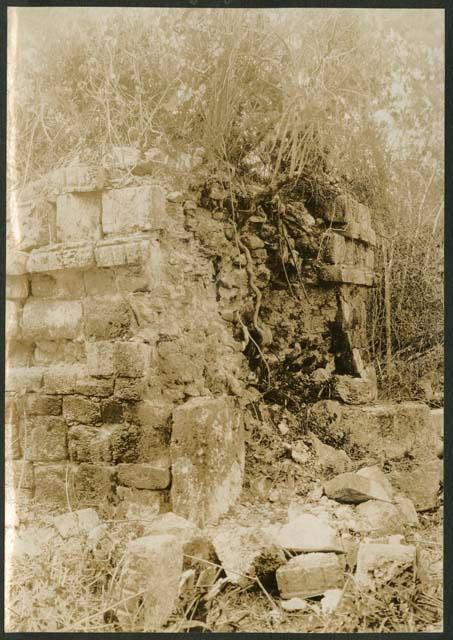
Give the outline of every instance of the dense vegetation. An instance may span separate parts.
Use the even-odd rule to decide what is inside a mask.
[[[370,303],[370,350],[378,371],[384,395],[429,399],[441,386],[443,311],[443,13],[432,10],[281,10],[109,9],[40,9],[14,10],[10,12],[9,95],[9,183],[15,187],[56,167],[77,160],[100,160],[116,146],[135,146],[144,154],[153,150],[167,157],[187,157],[189,163],[199,157],[205,180],[217,174],[229,193],[252,195],[264,190],[271,199],[289,190],[322,206],[323,201],[346,189],[371,208],[380,240],[377,265],[378,283]]]

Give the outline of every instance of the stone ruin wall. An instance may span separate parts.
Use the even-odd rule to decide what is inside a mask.
[[[220,215],[178,202],[147,175],[123,187],[110,181],[104,170],[68,166],[27,187],[10,206],[7,222],[6,332],[7,336],[6,425],[7,486],[11,496],[71,506],[114,504],[119,515],[123,505],[133,502],[162,511],[170,509],[201,524],[214,520],[239,497],[244,471],[243,410],[254,397],[254,378],[244,354],[245,343],[237,327],[237,311],[252,313],[253,304],[244,257]],[[321,367],[315,362],[309,371],[313,384],[322,367],[333,377],[332,395],[347,405],[374,401],[377,387],[364,351],[366,289],[373,284],[373,249],[375,242],[369,211],[349,198],[339,197],[318,223],[323,228],[323,248],[316,269],[309,267],[303,278],[311,304],[300,304],[284,290],[266,288],[268,253],[251,231],[245,241],[261,279],[263,324],[273,336],[263,348],[268,359],[298,343],[306,360],[321,345],[328,357]]]

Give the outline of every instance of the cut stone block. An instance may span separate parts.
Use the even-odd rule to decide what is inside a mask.
[[[39,462],[61,461],[67,459],[67,426],[65,422],[61,417],[51,416],[26,417],[25,457],[29,460]]]
[[[118,483],[140,489],[166,489],[170,484],[170,463],[167,458],[163,458],[154,462],[133,464],[119,464],[117,468]]]
[[[63,464],[34,464],[35,488],[34,496],[37,503],[42,503],[67,504],[67,499],[73,500],[72,482],[73,468],[68,462]]]
[[[171,495],[174,512],[200,525],[215,520],[235,502],[241,492],[244,463],[244,443],[242,418],[232,399],[227,397],[216,398],[193,398],[173,411],[173,425],[171,445],[172,471],[172,482]]]
[[[144,380],[140,378],[118,377],[115,381],[115,387],[114,394],[117,399],[128,401],[133,401],[135,402],[141,400],[143,396],[145,385]]]
[[[80,423],[83,424],[98,424],[101,420],[100,405],[97,403],[85,397],[71,396],[66,396],[63,400],[63,414],[64,418],[68,424]]]
[[[71,460],[75,462],[86,462],[95,463],[97,462],[112,463],[112,440],[117,432],[123,428],[122,425],[110,425],[107,427],[96,427],[81,425],[70,427],[68,434],[68,447]]]
[[[5,307],[5,328],[6,338],[9,340],[15,339],[20,341],[21,335],[21,328],[20,324],[21,312],[21,307],[19,303],[8,300],[7,299]]]
[[[365,269],[349,266],[341,265],[330,265],[326,266],[321,266],[318,271],[318,274],[321,281],[330,282],[335,282],[347,284],[354,284],[360,286],[372,287],[374,283],[374,273]]]
[[[171,402],[155,399],[157,400],[143,400],[143,401],[126,407],[126,415],[127,419],[148,428],[163,428],[167,427],[173,411],[174,406]]]
[[[315,436],[312,436],[311,441],[317,464],[325,474],[329,473],[333,473],[337,474],[346,472],[350,470],[352,466],[352,462],[348,455],[343,451],[325,444]]]
[[[156,251],[158,246],[156,243],[146,240],[125,243],[113,242],[111,239],[98,244],[95,250],[96,262],[99,267],[107,267],[131,265],[139,265],[146,262],[150,259],[151,253]]]
[[[347,404],[368,404],[373,402],[377,396],[377,388],[374,380],[367,379],[349,376],[333,376],[333,390],[336,398],[338,398]]]
[[[118,234],[167,228],[168,222],[165,213],[166,198],[164,190],[158,186],[148,185],[150,186],[134,187],[118,190],[105,191],[102,195],[102,225],[104,233],[108,234],[113,233]]]
[[[324,253],[324,260],[331,264],[340,264],[345,263],[346,253],[346,242],[343,236],[340,235],[333,232],[330,232],[325,242]]]
[[[95,240],[101,237],[101,196],[97,193],[69,193],[58,196],[56,203],[57,208],[56,215],[56,220],[57,242],[71,242]]]
[[[148,536],[134,540],[128,544],[125,553],[124,566],[121,574],[120,587],[118,601],[125,601],[116,612],[122,626],[128,630],[137,631],[137,627],[146,632],[153,632],[162,630],[162,626],[166,623],[176,605],[179,591],[179,582],[183,566],[182,549],[175,536]],[[143,602],[142,617],[137,621],[137,612],[141,602]]]
[[[377,578],[381,581],[387,582],[406,569],[415,570],[416,554],[416,548],[412,545],[390,544],[378,544],[360,543],[357,558],[357,567],[355,576],[355,580],[358,585],[362,587],[372,587],[374,579]]]
[[[114,371],[114,348],[115,346],[113,342],[103,341],[101,342],[90,342],[86,344],[87,364],[88,373],[92,376],[102,376],[107,377],[113,375]]]
[[[47,178],[50,188],[59,193],[82,192],[90,192],[102,188],[102,179],[103,169],[99,167],[84,165],[71,165],[57,169],[48,174]]]
[[[399,495],[395,497],[394,502],[398,509],[405,524],[412,526],[419,526],[419,521],[417,512],[413,503],[410,499],[404,496]]]
[[[403,529],[403,518],[400,509],[395,505],[376,500],[369,500],[360,504],[356,508],[356,513],[366,524],[366,530],[376,535],[393,534],[402,533]]]
[[[63,395],[74,394],[76,390],[77,378],[80,371],[79,367],[61,366],[56,366],[45,370],[44,377],[44,389],[45,393]]]
[[[110,466],[87,463],[82,463],[75,469],[74,476],[74,487],[76,497],[80,504],[97,506],[105,500],[112,500],[114,493],[114,488],[115,468]]]
[[[276,573],[278,588],[283,599],[290,599],[296,597],[303,598],[320,595],[327,590],[342,587],[344,579],[341,563],[336,553],[309,553],[294,557],[285,565],[279,568]]]
[[[87,298],[84,302],[84,332],[87,337],[102,340],[108,340],[123,337],[127,337],[131,321],[129,304],[123,299],[115,297],[96,297],[94,298]]]
[[[440,438],[443,439],[444,435],[444,411],[443,407],[438,409],[434,409],[430,411],[431,420],[433,428]]]
[[[417,511],[420,512],[431,510],[437,506],[439,489],[442,476],[442,460],[434,459],[429,462],[425,462],[416,466],[412,470],[404,471],[393,471],[391,474],[392,481],[397,488],[404,494],[411,499]]]
[[[5,458],[10,459],[17,459],[21,458],[21,448],[20,433],[18,424],[16,423],[5,422],[4,428],[5,430]]]
[[[393,488],[389,478],[388,474],[383,473],[377,465],[374,465],[369,467],[364,467],[357,471],[357,475],[367,478],[381,484],[389,496],[393,496]]]
[[[33,340],[45,340],[51,337],[53,340],[64,339],[71,339],[76,338],[81,327],[82,317],[82,306],[80,302],[76,301],[57,301],[34,299],[29,299],[24,306],[22,323],[24,339]]]
[[[85,297],[85,292],[83,276],[82,272],[67,270],[62,271],[57,271],[51,274],[41,273],[36,273],[31,275],[31,289],[33,297],[38,298],[68,299],[81,298]]]
[[[371,499],[380,500],[388,502],[392,502],[392,495],[388,493],[382,485],[374,480],[352,473],[343,473],[324,484],[324,489],[325,493],[329,498],[341,502],[357,504]]]
[[[33,250],[30,254],[27,267],[28,271],[32,273],[49,272],[65,269],[87,269],[95,266],[94,249],[92,243],[78,243],[73,246],[58,247],[50,250]]]
[[[62,538],[66,539],[83,534],[87,534],[96,527],[100,525],[100,520],[95,510],[90,508],[67,513],[53,517],[51,522]]]
[[[123,378],[132,378],[144,376],[150,364],[151,358],[151,350],[149,346],[143,343],[135,342],[118,342],[100,341],[93,343],[87,343],[86,347],[87,355],[87,364],[88,372],[93,376],[109,376],[115,374]]]
[[[217,528],[212,538],[214,548],[229,581],[234,584],[245,586],[254,580],[255,576],[266,579],[269,575],[273,575],[278,568],[285,563],[285,556],[282,550],[266,532],[250,527],[245,527],[234,524],[225,524]]]
[[[145,490],[117,485],[116,488],[116,496],[123,502],[119,504],[125,503],[142,506],[143,505],[152,508],[156,514],[160,513],[161,509],[163,505],[165,492],[163,491]]]
[[[342,552],[343,548],[340,540],[337,535],[336,531],[312,514],[300,514],[289,522],[278,529],[273,533],[273,537],[278,545],[283,548],[296,552]]]
[[[19,250],[28,251],[35,248],[49,244],[49,227],[48,218],[52,205],[46,200],[40,199],[27,204],[18,205],[17,207],[13,207],[11,224],[17,247]]]
[[[123,418],[123,406],[121,402],[117,400],[109,398],[101,402],[101,408],[102,422],[109,424],[116,424],[121,422]]]
[[[6,370],[5,382],[6,392],[31,392],[38,391],[41,389],[43,381],[43,370],[37,367],[33,368],[23,367],[7,367]]]
[[[55,416],[61,415],[62,409],[62,399],[58,397],[38,394],[27,394],[24,399],[24,408],[26,413],[30,415]]]
[[[29,254],[25,252],[11,249],[8,248],[6,255],[6,274],[9,276],[20,276],[28,273],[28,266]]]
[[[14,276],[6,276],[6,298],[9,300],[21,301],[27,298],[29,294],[29,283],[27,275],[22,275]]]
[[[20,460],[10,460],[5,462],[5,487],[13,487],[18,489],[33,490],[34,488],[34,472],[32,463],[24,459]]]
[[[107,379],[96,378],[85,375],[83,375],[77,377],[75,392],[82,395],[100,397],[108,397],[112,395],[114,384],[113,380]]]

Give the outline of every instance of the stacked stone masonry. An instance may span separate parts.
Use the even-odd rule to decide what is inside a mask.
[[[250,375],[241,342],[233,333],[234,304],[242,289],[247,297],[247,278],[240,260],[233,271],[225,262],[219,274],[215,268],[216,247],[210,254],[201,244],[181,205],[167,201],[163,188],[147,177],[125,188],[112,188],[103,171],[90,167],[66,167],[29,186],[13,200],[8,219],[6,334],[7,338],[6,417],[7,484],[18,494],[44,502],[96,505],[106,500],[116,505],[126,500],[165,510],[170,504],[174,512],[201,523],[217,519],[239,497],[245,465],[241,415]],[[324,340],[337,376],[337,397],[344,402],[363,403],[375,399],[375,382],[363,358],[366,289],[373,284],[373,249],[375,242],[368,209],[342,196],[327,214],[321,264],[307,284],[312,302],[307,308],[288,304],[287,318],[296,317],[301,337]],[[277,310],[289,302],[286,291],[263,291],[263,320],[272,331],[281,318]],[[267,251],[258,245],[250,253],[258,263]],[[223,233],[222,224],[213,220],[213,240]]]

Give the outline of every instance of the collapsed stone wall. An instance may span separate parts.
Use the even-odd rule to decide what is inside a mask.
[[[241,489],[244,465],[243,409],[254,396],[256,379],[247,364],[247,348],[258,343],[268,366],[278,361],[300,378],[301,388],[318,390],[328,379],[328,395],[350,404],[369,402],[376,398],[376,384],[364,350],[366,288],[373,284],[373,247],[376,243],[368,209],[341,195],[319,219],[305,213],[305,225],[292,246],[299,250],[313,232],[317,238],[315,258],[298,263],[299,280],[291,288],[267,286],[279,267],[271,236],[266,243],[266,221],[251,219],[239,242],[220,211],[211,212],[170,197],[149,175],[134,179],[131,185],[93,167],[65,167],[26,187],[12,204],[8,215],[6,428],[7,484],[19,494],[41,501],[88,505],[109,501],[120,509],[130,501],[174,512],[201,523],[214,520],[236,500]],[[256,305],[256,288],[261,292],[261,335],[248,338],[244,320],[250,327]]]

